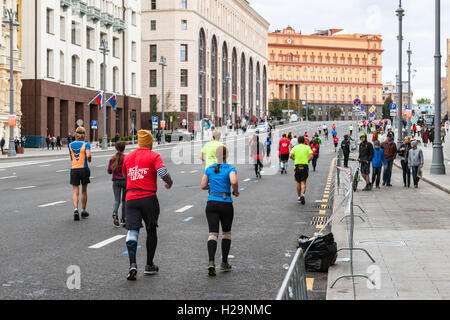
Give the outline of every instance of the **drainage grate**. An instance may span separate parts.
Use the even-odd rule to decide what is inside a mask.
[[[316,216],[312,218],[311,225],[323,225],[327,223],[328,219],[328,217],[320,216]]]

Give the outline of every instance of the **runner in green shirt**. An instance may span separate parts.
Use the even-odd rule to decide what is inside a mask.
[[[305,202],[306,184],[309,174],[309,163],[313,158],[313,152],[309,145],[305,145],[305,139],[302,135],[298,139],[298,144],[291,150],[290,157],[294,161],[295,167],[295,179],[297,183],[297,193],[298,197],[297,201],[302,203],[304,206]]]
[[[212,140],[204,145],[201,151],[201,155],[200,158],[204,163],[205,161],[205,170],[217,162],[216,154],[215,154],[218,147],[223,146],[223,144],[219,141],[221,137],[221,132],[217,130],[216,129],[213,133],[213,140]]]

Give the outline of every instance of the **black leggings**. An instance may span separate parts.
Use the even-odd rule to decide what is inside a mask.
[[[217,201],[208,201],[206,208],[206,216],[208,221],[209,229],[209,233],[219,233],[219,222],[222,227],[222,232],[229,232],[231,231],[234,214],[234,209],[232,203],[221,202]]]
[[[263,167],[263,165],[261,161],[262,160],[256,160],[256,164],[255,162],[254,166],[256,176],[258,173],[258,167],[260,172]]]
[[[315,171],[315,169],[317,165],[317,161],[319,157],[318,153],[317,155],[314,155],[312,161],[313,168]]]

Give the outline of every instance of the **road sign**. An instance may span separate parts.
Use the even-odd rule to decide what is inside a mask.
[[[361,109],[360,107],[361,112],[365,112],[365,107],[361,105]]]
[[[390,110],[396,110],[397,109],[397,105],[395,104],[390,104]]]
[[[212,124],[210,120],[208,119],[203,119],[202,124],[203,122],[203,128],[206,129],[206,130],[211,128]]]
[[[372,113],[370,114],[375,113],[376,109],[376,108],[373,104],[370,109],[369,108],[369,112]]]
[[[158,116],[153,116],[152,119],[153,124],[154,123],[158,123]]]
[[[356,106],[360,106],[361,105],[361,101],[359,99],[355,99],[353,102],[353,105]]]
[[[373,118],[375,118],[375,113],[370,113],[370,117]]]
[[[92,120],[91,123],[91,129],[98,129],[98,121],[96,120]]]
[[[80,120],[77,120],[76,124],[80,127],[83,126],[84,122],[82,119],[78,119]]]
[[[166,121],[165,120],[161,120],[160,127],[163,129],[167,128],[166,127]]]
[[[405,106],[405,110],[409,110],[409,108],[410,110],[409,105],[406,104]]]

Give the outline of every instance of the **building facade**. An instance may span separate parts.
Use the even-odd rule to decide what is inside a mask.
[[[187,127],[191,129],[195,121],[205,118],[212,119],[217,127],[228,120],[236,122],[244,118],[252,119],[256,116],[263,117],[267,112],[267,33],[269,25],[249,4],[247,0],[151,0],[143,3],[142,14],[143,25],[142,44],[142,86],[143,102],[142,106],[143,116],[142,126],[150,128],[151,117],[162,111],[162,71],[159,59],[164,56],[167,62],[164,83],[165,112],[175,112],[178,116],[174,127]]]
[[[445,109],[446,111],[445,113],[450,116],[450,102],[448,98],[448,96],[450,93],[450,37],[448,40],[447,38],[446,54],[444,58],[446,70],[446,77],[445,86],[446,90],[443,93],[443,99],[445,96],[446,100],[444,102]]]
[[[396,104],[399,105],[398,96],[398,87],[391,82],[388,82],[383,85],[382,97],[383,103],[389,96],[395,105]],[[402,81],[402,100],[403,106],[404,106],[408,104],[408,81]],[[414,104],[413,91],[411,88],[411,104]]]
[[[10,129],[8,125],[8,116],[10,113],[10,33],[9,24],[4,24],[0,23],[0,140],[3,136],[6,142],[5,147],[8,147],[8,143],[10,135]],[[21,133],[21,117],[22,119],[21,104],[22,72],[22,67],[21,27],[14,27],[14,33],[13,38],[14,42],[13,46],[14,64],[14,112],[17,118],[16,125],[14,132],[15,137],[20,137]],[[18,13],[17,21],[21,24],[22,22],[21,10],[22,4],[21,0],[6,0],[0,2],[0,15],[3,21],[3,12],[7,9],[12,9]]]
[[[305,102],[314,112],[312,118],[318,120],[326,120],[330,118],[330,109],[335,106],[340,107],[342,111],[341,120],[352,120],[355,116],[352,103],[358,97],[366,108],[366,119],[368,115],[368,110],[372,105],[376,105],[376,118],[380,117],[382,113],[382,54],[383,52],[381,35],[357,34],[337,34],[341,29],[334,29],[319,31],[311,35],[303,35],[296,32],[292,27],[288,27],[283,30],[278,30],[269,34],[269,99],[287,99]]]
[[[107,111],[107,129],[108,137],[113,137],[117,132],[122,136],[130,135],[132,131],[132,115],[136,114],[136,124],[140,123],[141,90],[140,55],[140,35],[141,31],[140,0],[33,0],[22,8],[23,20],[23,48],[24,70],[22,96],[23,130],[26,135],[44,136],[48,135],[66,137],[75,130],[77,120],[82,120],[87,130],[87,139],[92,140],[103,136],[103,112]],[[98,93],[105,89],[107,99],[115,92],[118,101],[116,113],[109,105],[102,112],[95,101],[88,104]],[[106,89],[103,84],[103,53],[99,50],[102,39],[107,41],[109,51],[106,57]],[[98,130],[89,130],[92,120],[98,120]]]

